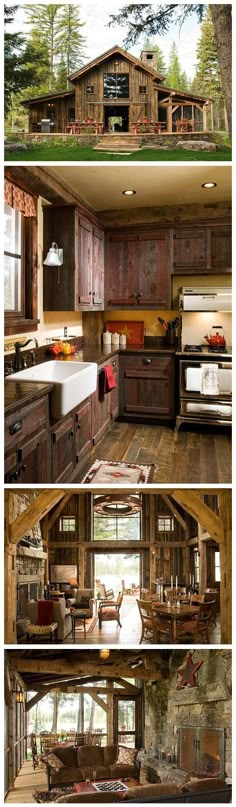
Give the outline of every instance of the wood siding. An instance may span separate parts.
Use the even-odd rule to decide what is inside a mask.
[[[104,119],[104,106],[129,106],[129,123],[134,123],[138,121],[140,117],[146,116],[150,119],[157,119],[157,105],[156,94],[153,88],[153,77],[140,67],[140,69],[136,67],[127,60],[123,59],[118,55],[114,55],[78,79],[75,83],[75,99],[76,119],[81,120],[89,118],[93,119],[97,123],[102,123]],[[120,99],[104,98],[104,73],[125,73],[129,75],[129,98]],[[139,94],[139,88],[141,85],[146,86],[147,90],[146,94]],[[94,86],[94,93],[87,93],[87,86]]]

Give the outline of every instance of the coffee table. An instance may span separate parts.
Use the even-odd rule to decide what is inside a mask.
[[[106,779],[96,780],[96,783],[105,783],[120,782],[125,785],[129,789],[138,786],[140,783],[136,779],[132,778],[117,777],[116,779]],[[79,794],[86,793],[92,793],[99,792],[94,786],[93,780],[88,784],[84,781],[74,784],[75,789]],[[124,790],[121,790],[120,793],[123,794]],[[116,792],[119,793],[119,791]]]
[[[76,621],[78,620],[83,620],[84,638],[86,638],[86,625],[87,613],[82,611],[82,609],[78,609],[76,610],[71,612],[72,624],[72,638],[75,644],[75,633]]]

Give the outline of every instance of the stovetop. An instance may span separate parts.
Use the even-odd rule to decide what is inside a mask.
[[[183,348],[183,352],[186,353],[202,353],[207,354],[205,353],[222,354],[228,354],[228,350],[226,346],[207,346],[199,344],[200,345],[192,345],[186,344]]]

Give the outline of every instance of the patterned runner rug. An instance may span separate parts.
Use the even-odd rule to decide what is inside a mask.
[[[152,481],[155,467],[153,464],[149,465],[144,465],[121,462],[114,462],[106,460],[101,460],[97,459],[90,468],[82,480],[82,484],[87,484],[92,483],[108,485],[111,484],[145,484]]]

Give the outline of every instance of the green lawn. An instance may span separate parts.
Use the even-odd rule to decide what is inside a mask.
[[[5,162],[21,162],[30,161],[34,162],[43,161],[97,161],[101,162],[114,161],[120,162],[124,161],[129,162],[138,161],[142,162],[163,161],[232,161],[231,150],[228,146],[216,152],[187,151],[174,149],[169,151],[165,151],[152,149],[145,149],[129,154],[121,154],[98,152],[89,147],[70,146],[65,145],[37,145],[30,147],[25,151],[16,150],[13,152],[5,152]]]

